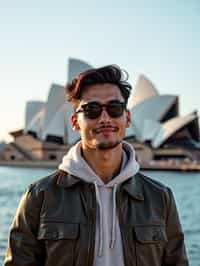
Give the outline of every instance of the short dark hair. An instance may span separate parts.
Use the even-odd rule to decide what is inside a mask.
[[[71,102],[74,108],[81,98],[82,94],[82,93],[85,87],[87,86],[99,84],[110,83],[115,85],[118,86],[124,99],[126,104],[130,95],[131,90],[132,88],[131,83],[127,82],[128,78],[128,73],[120,68],[119,66],[115,65],[110,65],[99,68],[96,68],[90,69],[81,73],[75,78],[70,82],[67,83],[65,88],[67,96],[67,100]]]

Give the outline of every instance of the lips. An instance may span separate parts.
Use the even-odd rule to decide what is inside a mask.
[[[115,132],[119,129],[117,127],[109,126],[103,126],[99,127],[95,129],[94,128],[94,132],[97,134],[100,133],[104,133]]]

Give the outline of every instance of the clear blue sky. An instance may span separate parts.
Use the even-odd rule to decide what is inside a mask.
[[[86,61],[95,67],[115,63],[128,71],[132,85],[136,83],[139,73],[145,74],[156,86],[161,94],[175,94],[180,96],[181,115],[185,115],[195,109],[200,110],[200,1],[196,0],[142,1],[118,1],[109,2],[105,0],[97,1],[93,0],[77,1],[52,1],[46,0],[40,1],[36,0],[31,2],[23,0],[7,1],[0,0],[0,120],[1,124],[0,131],[0,140],[4,139],[9,140],[7,132],[24,127],[24,114],[26,100],[46,100],[49,88],[53,81],[64,86],[67,76],[67,61],[69,57],[79,58]]]

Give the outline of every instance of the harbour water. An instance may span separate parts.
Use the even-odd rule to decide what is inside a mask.
[[[146,171],[143,173],[171,187],[175,197],[180,217],[185,235],[186,247],[190,263],[191,266],[200,266],[200,173],[167,172],[155,171]],[[53,172],[55,169],[38,169],[24,168],[4,167],[0,167],[0,265],[3,265],[3,259],[6,247],[8,232],[12,219],[21,196],[28,185],[36,180]]]

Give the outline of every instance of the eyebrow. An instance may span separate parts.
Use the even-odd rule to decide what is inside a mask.
[[[113,103],[111,102],[123,103],[127,103],[125,101],[117,99],[112,99],[114,100],[110,100],[105,103],[102,103],[96,100],[92,100],[87,102],[85,102],[79,106],[84,105],[90,103],[97,103],[101,105],[106,104]]]

